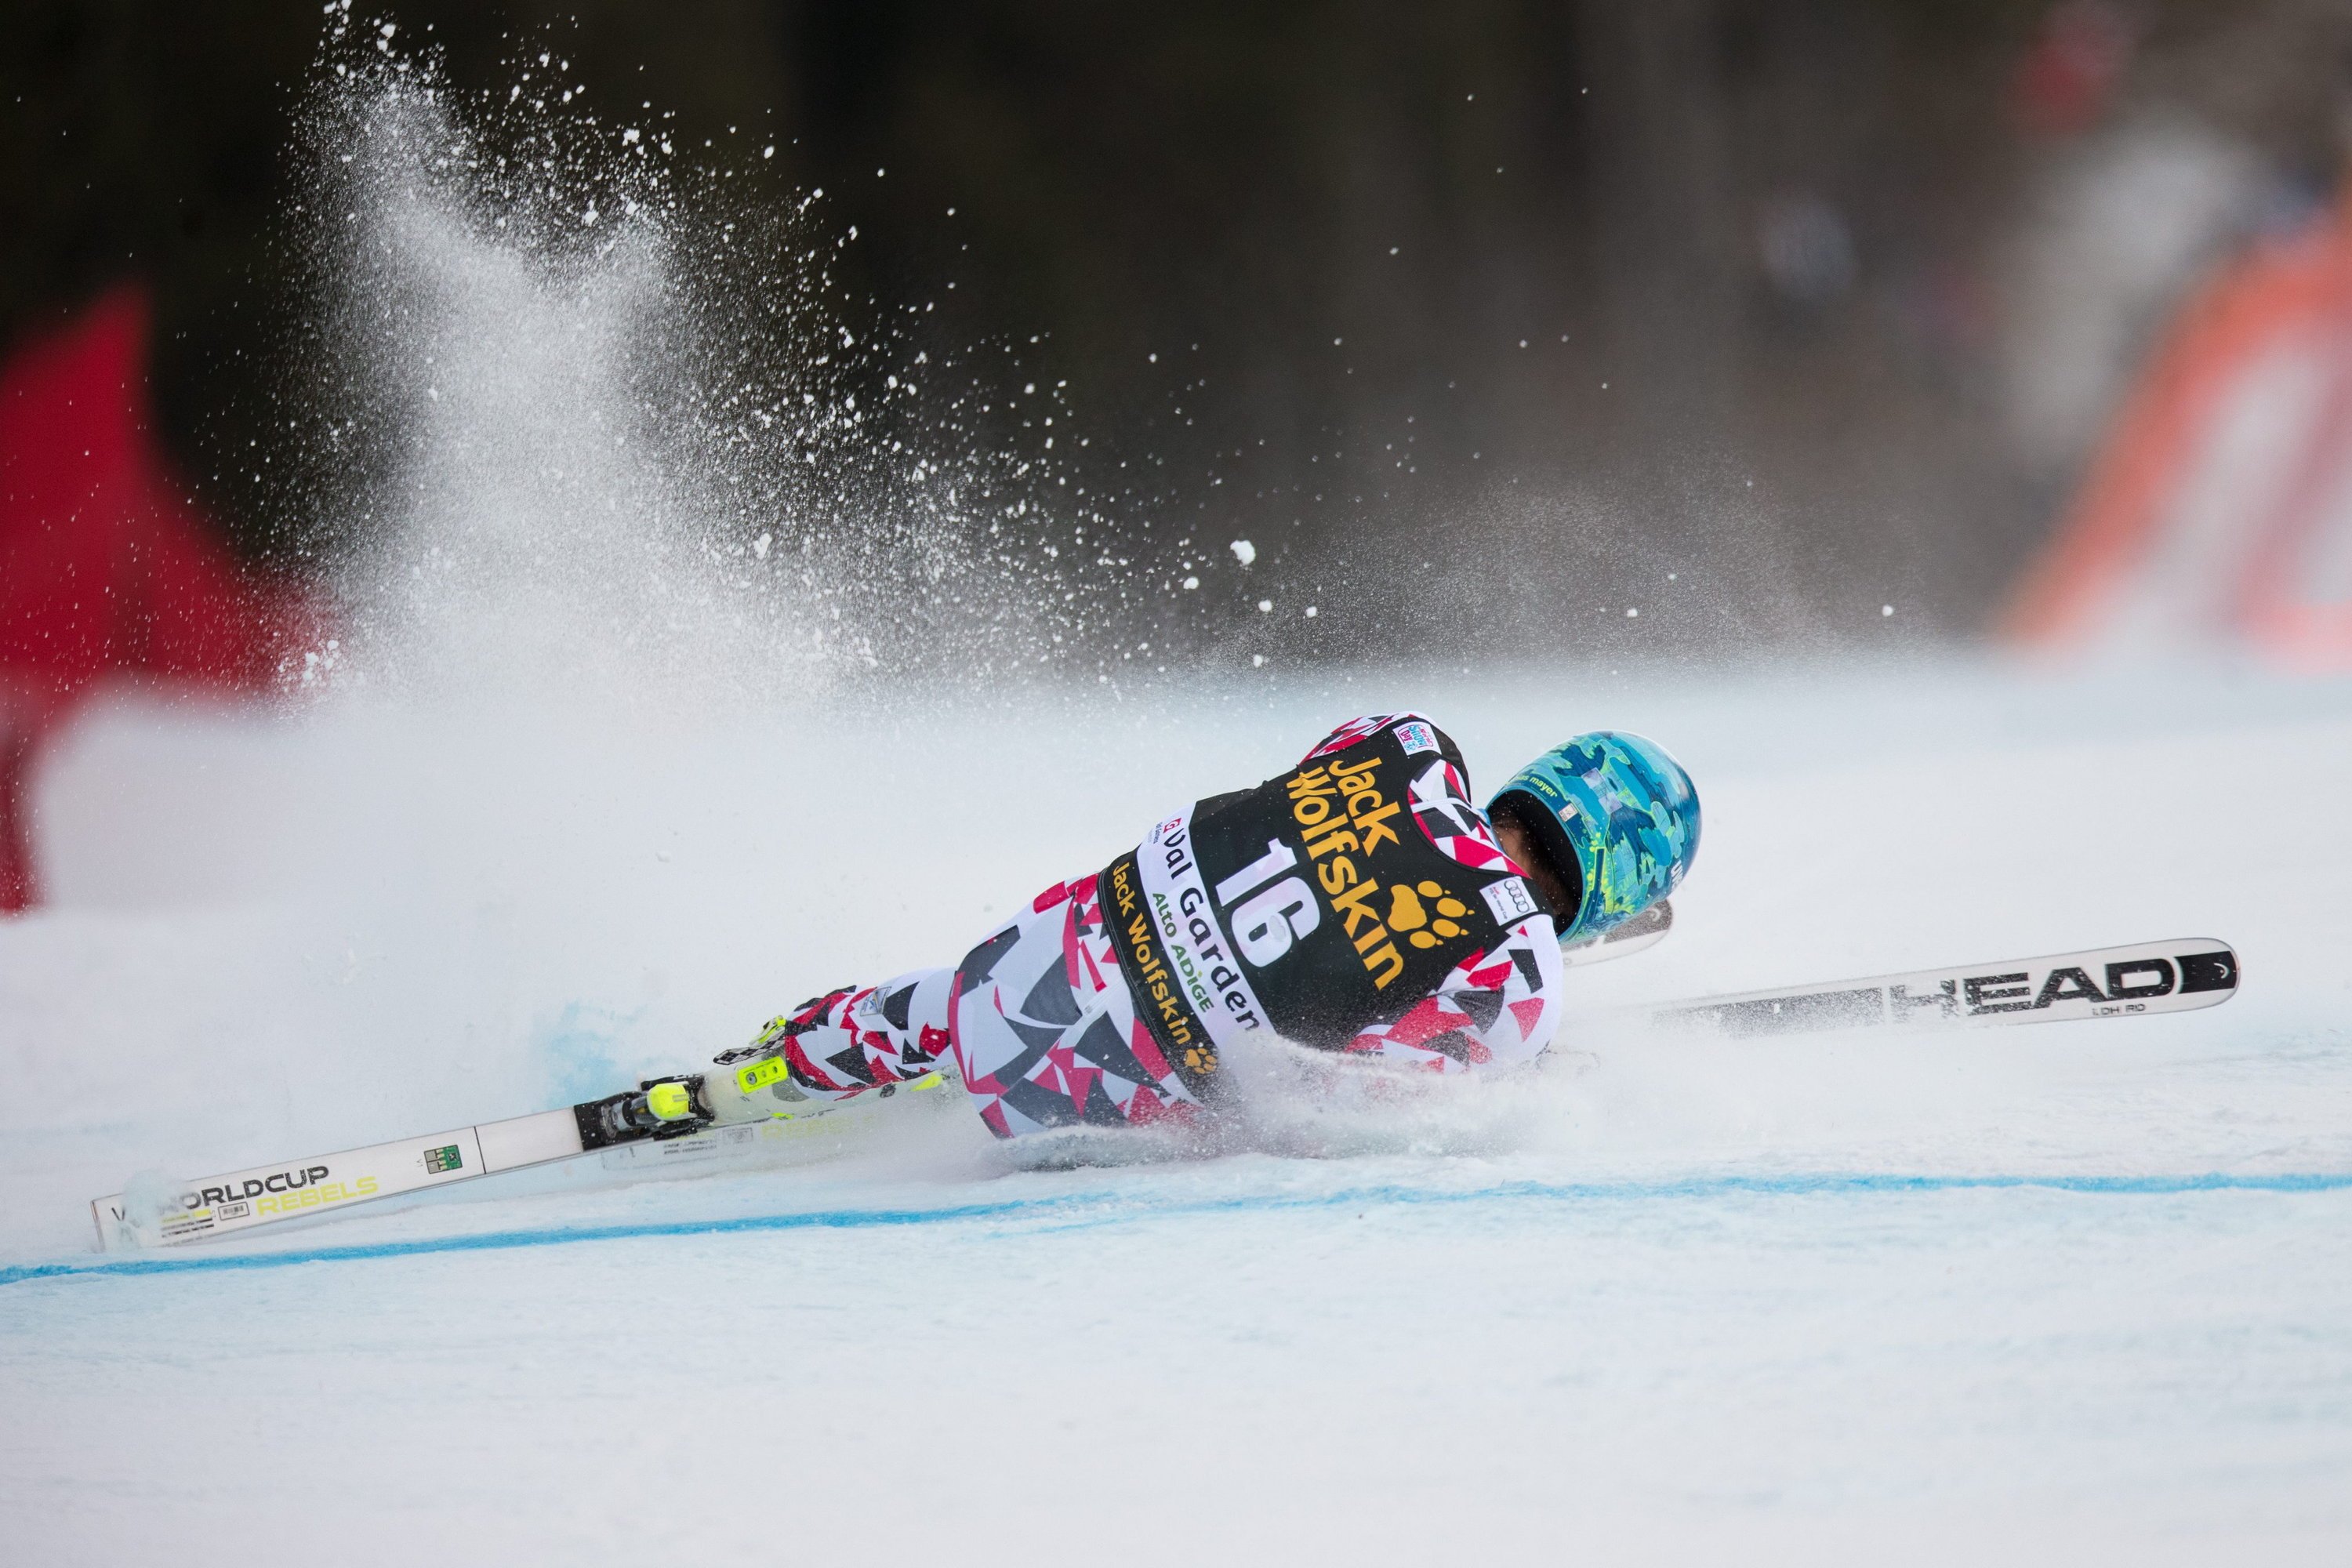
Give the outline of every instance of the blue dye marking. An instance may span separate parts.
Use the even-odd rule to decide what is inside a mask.
[[[551,1104],[576,1103],[602,1097],[614,1083],[632,1080],[635,1075],[623,1073],[617,1060],[617,1045],[645,1014],[643,1007],[625,1014],[576,1001],[566,1005],[552,1024],[540,1030],[536,1047],[553,1073]]]
[[[1578,1184],[1517,1183],[1456,1191],[1384,1185],[1297,1196],[1263,1194],[1165,1204],[1141,1204],[1097,1194],[909,1209],[844,1209],[714,1219],[525,1229],[293,1249],[129,1257],[0,1267],[0,1286],[47,1279],[274,1268],[298,1265],[476,1251],[495,1251],[623,1239],[773,1231],[902,1226],[1010,1218],[1061,1220],[1060,1228],[1087,1227],[1162,1217],[1385,1205],[1454,1205],[1532,1201],[1596,1203],[1714,1197],[1927,1194],[1975,1190],[2032,1189],[2100,1195],[2165,1195],[2230,1192],[2301,1194],[2352,1190],[2352,1172],[2256,1175],[2205,1174],[2132,1176],[1917,1175],[1874,1173],[1695,1177],[1673,1181]]]

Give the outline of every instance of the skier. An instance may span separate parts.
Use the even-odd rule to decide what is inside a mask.
[[[1190,1124],[1219,1103],[1234,1044],[1259,1029],[1310,1047],[1447,1073],[1524,1064],[1547,1047],[1559,1018],[1563,946],[1595,938],[1663,900],[1687,873],[1700,837],[1700,805],[1687,773],[1654,742],[1607,731],[1580,736],[1535,759],[1478,811],[1456,744],[1419,713],[1361,717],[1331,732],[1295,768],[1254,788],[1201,800],[1168,817],[1102,870],[1048,888],[950,968],[913,971],[879,985],[839,987],[769,1023],[750,1045],[716,1058],[720,1070],[659,1080],[602,1103],[615,1141],[793,1114],[803,1100],[838,1100],[952,1070],[1000,1138],[1072,1125]]]

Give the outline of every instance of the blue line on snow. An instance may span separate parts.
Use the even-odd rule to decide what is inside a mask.
[[[0,1267],[0,1286],[52,1278],[268,1268],[304,1264],[459,1252],[502,1250],[618,1239],[815,1228],[835,1229],[910,1226],[993,1218],[1066,1216],[1081,1224],[1110,1224],[1151,1217],[1386,1204],[1457,1204],[1530,1199],[1593,1202],[1742,1195],[1823,1195],[2032,1188],[2092,1194],[2158,1195],[2221,1192],[2294,1194],[2352,1190],[2352,1173],[2126,1176],[1916,1175],[1864,1173],[1775,1176],[1716,1176],[1653,1183],[1517,1184],[1456,1191],[1386,1185],[1299,1196],[1259,1195],[1140,1205],[1096,1193],[916,1209],[845,1209],[725,1218],[514,1230],[294,1249],[146,1256]]]

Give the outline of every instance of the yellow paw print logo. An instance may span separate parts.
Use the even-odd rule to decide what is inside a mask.
[[[1423,949],[1436,947],[1441,941],[1464,934],[1466,929],[1456,921],[1469,912],[1466,905],[1451,896],[1435,880],[1423,880],[1416,887],[1399,885],[1391,887],[1391,904],[1387,921],[1391,930],[1408,932],[1411,944]],[[1433,921],[1424,900],[1434,900],[1435,916]]]

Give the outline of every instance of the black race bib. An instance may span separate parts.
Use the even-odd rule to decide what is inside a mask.
[[[1254,789],[1202,800],[1105,872],[1135,890],[1128,921],[1116,920],[1122,966],[1142,1016],[1172,1060],[1216,1061],[1198,1048],[1201,1037],[1220,1047],[1245,1029],[1268,1026],[1300,1043],[1337,1049],[1370,1024],[1394,1021],[1433,990],[1458,963],[1499,943],[1507,927],[1538,911],[1526,883],[1505,870],[1474,870],[1443,852],[1415,819],[1413,781],[1444,763],[1426,723],[1409,721],[1294,769]],[[1443,794],[1433,777],[1421,794],[1433,801]]]

